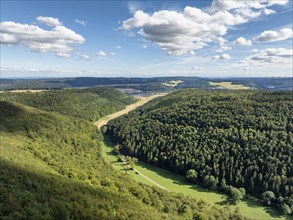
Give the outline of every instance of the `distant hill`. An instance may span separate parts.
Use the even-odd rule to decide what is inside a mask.
[[[115,78],[95,77],[61,78],[43,79],[1,79],[0,86],[1,90],[22,89],[50,89],[73,88],[100,86],[109,86],[119,88],[130,88],[140,90],[144,92],[164,91],[168,91],[180,88],[188,88],[211,89],[216,89],[217,87],[210,85],[210,82],[232,82],[232,84],[240,84],[254,89],[271,90],[293,90],[292,83],[293,85],[293,77],[281,78],[222,78],[224,79],[214,78],[184,77],[178,76],[176,77],[165,77],[143,78],[129,78],[119,77]],[[173,81],[182,81],[182,82],[171,88],[167,84]]]
[[[273,204],[287,214],[293,213],[293,165],[292,161],[293,151],[293,91],[260,91],[256,90],[246,91],[207,91],[191,89],[177,91],[151,102],[127,115],[110,121],[108,125],[108,131],[114,138],[124,154],[137,157],[144,161],[152,164],[186,176],[191,182],[200,183],[211,189],[218,189],[230,194],[231,186],[245,189],[248,194],[264,199],[269,204]]]
[[[73,116],[81,118],[92,121],[95,121],[102,117],[106,115],[122,109],[128,104],[132,103],[135,99],[125,95],[124,93],[120,92],[113,88],[107,87],[97,87],[99,88],[81,89],[76,89],[60,90],[43,92],[35,93],[0,93],[0,100],[17,102],[46,111],[54,112],[58,112],[65,115]]]

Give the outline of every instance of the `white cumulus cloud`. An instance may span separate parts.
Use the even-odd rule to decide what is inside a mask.
[[[268,9],[264,9],[263,12],[265,15],[275,14],[276,12],[274,10]]]
[[[256,53],[243,60],[242,59],[242,63],[254,63],[258,62],[263,63],[292,63],[293,54],[293,50],[292,49],[280,48],[267,48],[267,49],[256,51],[254,52]]]
[[[280,30],[278,31],[280,32],[276,31],[270,31],[272,30],[262,32],[261,34],[254,39],[255,41],[268,42],[280,41],[288,39],[293,37],[293,32],[291,28],[284,28]]]
[[[202,48],[214,40],[219,36],[225,35],[229,26],[233,26],[247,21],[240,16],[236,15],[236,16],[226,11],[217,12],[211,15],[200,10],[199,9],[186,6],[183,12],[172,11],[164,10],[156,12],[150,15],[140,10],[136,11],[133,16],[133,17],[127,20],[123,21],[122,29],[129,30],[139,28],[139,34],[148,40],[153,42],[170,55],[181,55],[186,54],[190,51]]]
[[[70,44],[82,44],[86,41],[82,36],[69,29],[64,26],[54,26],[51,30],[47,30],[43,29],[38,26],[34,25],[17,23],[10,21],[5,21],[0,23],[0,43],[3,44],[14,45],[21,44],[27,47],[32,51],[37,52],[54,52],[57,56],[62,57],[69,57],[73,49]]]
[[[212,59],[217,60],[222,60],[229,59],[232,57],[230,55],[223,53],[225,54],[220,55],[216,55],[212,57]]]
[[[143,26],[148,22],[149,16],[149,15],[141,10],[139,10],[135,12],[133,18],[127,19],[129,20],[123,21],[122,29],[129,30],[133,28],[138,28]]]
[[[226,46],[221,46],[220,48],[216,50],[216,52],[221,53],[228,50],[231,50],[233,48]]]
[[[56,18],[48,17],[39,16],[35,19],[39,22],[45,24],[49,26],[58,26],[63,25],[62,22],[58,21],[60,20]]]
[[[215,41],[219,38],[227,34],[228,30],[238,25],[246,23],[253,19],[263,15],[268,15],[275,12],[267,7],[275,5],[283,5],[289,2],[286,0],[274,1],[268,0],[256,1],[258,0],[242,1],[215,0],[211,6],[203,10],[195,7],[186,6],[183,11],[165,10],[156,11],[153,13],[147,13],[141,10],[136,10],[131,18],[123,21],[121,27],[122,30],[128,31],[139,30],[136,32],[147,40],[153,42],[169,55],[180,55],[189,54],[190,51],[200,49]],[[222,52],[231,48],[221,45],[220,51]],[[249,45],[251,41],[245,41],[245,45]]]
[[[99,57],[103,58],[107,56],[107,54],[103,51],[99,51],[99,53],[98,51],[96,55]]]
[[[288,0],[260,0],[262,1],[256,0],[243,1],[235,0],[214,0],[213,3],[213,8],[216,10],[232,10],[244,8],[251,9],[255,10],[264,9],[271,6],[276,5],[286,5],[288,2]]]
[[[217,49],[216,52],[220,53],[224,53],[222,52],[233,49],[225,44],[227,44],[227,40],[222,37],[218,37],[215,41],[219,44],[220,48]]]
[[[252,45],[252,41],[250,40],[248,40],[243,37],[241,37],[237,38],[234,42],[236,45],[251,46]]]

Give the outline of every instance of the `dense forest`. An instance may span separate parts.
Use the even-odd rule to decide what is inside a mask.
[[[60,114],[61,111],[49,109],[50,105],[46,106],[47,96],[51,93],[37,94],[29,93],[25,94],[0,94],[1,99],[11,99],[20,101],[39,107],[36,108],[15,102],[7,101],[0,101],[0,219],[220,219],[243,219],[237,211],[232,212],[227,208],[216,205],[212,207],[202,200],[197,200],[177,194],[135,182],[129,175],[114,170],[101,156],[100,142],[102,137],[98,130],[88,121],[84,120],[84,114],[79,118],[70,112],[65,115]],[[77,93],[64,91],[65,95],[69,97],[70,105],[82,105],[83,100],[76,101]],[[51,106],[57,106],[65,104],[61,102]],[[56,97],[63,97],[62,91]],[[85,94],[81,93],[81,98]],[[42,110],[46,109],[52,112]]]
[[[28,92],[22,93],[13,93],[5,92],[0,95],[0,100],[5,101],[10,101],[17,102],[33,107],[46,111],[54,112],[58,112],[62,114],[83,118],[90,121],[96,121],[100,118],[108,114],[115,112],[124,108],[128,104],[132,103],[135,99],[125,95],[125,94],[113,88],[107,87],[94,87],[96,88],[84,89],[72,89],[51,91],[47,91],[35,93]]]
[[[125,116],[109,121],[108,133],[112,135],[123,153],[129,155],[137,157],[141,160],[186,176],[187,180],[196,183],[200,183],[209,188],[223,191],[241,198],[245,193],[263,199],[266,204],[276,206],[286,214],[292,214],[293,210],[293,98],[293,92],[277,91],[203,91],[192,89],[187,89],[174,92],[162,98],[153,101]]]

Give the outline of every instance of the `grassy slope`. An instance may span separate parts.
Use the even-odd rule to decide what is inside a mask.
[[[142,162],[138,162],[135,168],[142,173],[164,187],[173,192],[179,193],[196,198],[202,198],[210,204],[226,204],[227,196],[221,193],[213,192],[198,185],[192,185],[186,182],[184,177],[163,169]],[[251,199],[245,199],[239,203],[235,206],[229,205],[230,208],[234,209],[237,207],[239,207],[240,214],[248,218],[261,220],[286,219],[286,217],[282,217],[278,211],[272,208],[264,207],[261,202]],[[117,154],[113,153],[113,144],[109,137],[105,136],[105,140],[102,144],[103,152],[103,156],[112,164],[114,168],[120,170],[121,172],[125,172],[125,167],[123,163],[119,162]],[[134,179],[138,181],[146,184],[153,185],[152,183],[141,176],[134,173],[134,171],[128,170],[127,173],[131,175]]]
[[[55,114],[51,114],[17,104],[1,103],[1,142],[0,146],[1,188],[0,206],[2,219],[11,219],[20,218],[24,216],[37,219],[45,219],[50,217],[67,219],[70,215],[76,218],[113,218],[117,217],[128,218],[140,218],[147,219],[162,215],[152,207],[145,206],[141,201],[137,200],[127,192],[119,192],[119,188],[128,181],[125,176],[120,180],[110,168],[99,157],[100,152],[97,144],[88,139],[77,142],[75,148],[70,144],[60,143],[56,145],[57,134],[54,134],[54,128],[63,134],[67,130],[74,129],[67,133],[74,135],[74,130],[79,122]],[[86,123],[75,132],[81,135],[91,134],[90,129],[94,130],[92,126],[85,122],[80,123]],[[54,140],[50,137],[45,138],[43,132],[54,135]],[[28,132],[23,131],[22,126],[26,128]],[[44,124],[48,123],[46,127],[39,126]],[[9,112],[3,112],[6,108]],[[9,126],[5,126],[9,122]]]

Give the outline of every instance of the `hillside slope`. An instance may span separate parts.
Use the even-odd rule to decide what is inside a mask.
[[[115,171],[101,158],[100,143],[101,137],[93,125],[83,120],[54,113],[50,113],[17,103],[0,101],[0,107],[0,205],[0,219],[7,219],[190,219],[194,218],[201,219],[216,219],[219,215],[225,219],[233,219],[237,217],[238,213],[232,213],[227,209],[218,206],[212,207],[208,205],[203,201],[199,201],[176,194],[172,194],[160,189],[140,184],[132,180],[129,176]]]
[[[128,104],[132,103],[135,99],[124,94],[113,88],[105,87],[96,87],[98,88],[84,89],[70,89],[66,90],[46,91],[38,93],[32,93],[28,92],[24,93],[8,93],[8,92],[0,94],[0,100],[5,101],[10,101],[17,102],[33,107],[46,111],[57,112],[65,115],[79,117],[91,121],[95,121],[104,116],[112,113],[122,109]]]
[[[292,161],[293,149],[293,92],[237,91],[203,91],[190,89],[175,92],[160,99],[149,103],[126,116],[110,121],[108,130],[120,146],[122,152],[139,158],[144,161],[187,176],[189,181],[203,184],[208,188],[221,190],[231,194],[239,191],[229,186],[245,189],[251,195],[264,199],[267,204],[273,204],[280,208],[284,213],[289,214],[293,212],[293,165]]]

